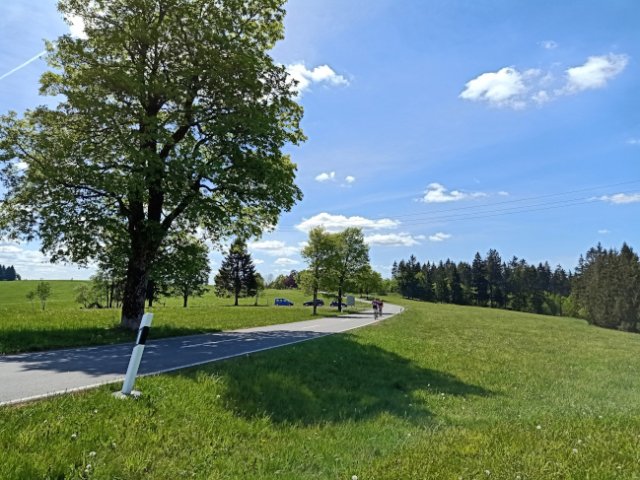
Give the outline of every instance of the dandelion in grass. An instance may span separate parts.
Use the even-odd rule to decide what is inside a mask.
[[[484,471],[485,475],[490,476],[491,474],[490,470],[486,470]]]
[[[352,475],[351,479],[354,480],[358,480],[358,476],[356,475]]]
[[[577,448],[573,448],[572,451],[573,454],[577,454],[578,453],[578,449]]]
[[[71,436],[71,439],[74,440],[77,438],[77,434],[75,433],[74,432]]]
[[[542,426],[541,425],[537,425],[536,428],[537,430],[541,430],[542,428]]]
[[[89,455],[90,457],[94,457],[96,456],[96,452],[95,451],[91,451],[90,453],[89,451]]]

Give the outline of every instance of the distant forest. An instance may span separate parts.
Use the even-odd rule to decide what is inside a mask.
[[[628,331],[637,331],[640,323],[640,261],[637,254],[625,243],[619,251],[614,249],[606,250],[600,244],[580,257],[579,264],[574,272],[567,271],[560,266],[553,268],[547,262],[534,265],[516,257],[504,262],[496,250],[489,250],[484,259],[478,252],[471,263],[446,261],[420,263],[415,256],[393,264],[392,275],[397,291],[406,298],[435,302],[494,307],[551,315],[560,315],[584,318],[594,325]]]
[[[22,279],[17,273],[14,266],[9,266],[5,267],[4,265],[0,265],[0,281],[14,281]]]

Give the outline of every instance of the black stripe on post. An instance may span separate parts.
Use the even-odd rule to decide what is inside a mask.
[[[140,331],[137,342],[137,345],[145,345],[148,335],[150,328],[149,326],[143,326]]]

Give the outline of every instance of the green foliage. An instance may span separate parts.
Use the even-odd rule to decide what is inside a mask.
[[[231,246],[227,255],[222,263],[218,273],[215,278],[215,292],[219,297],[230,296],[234,297],[236,307],[240,297],[251,297],[256,294],[258,286],[257,284],[255,267],[250,255],[247,250],[246,243],[238,237]]]
[[[583,321],[482,308],[400,301],[408,309],[402,316],[356,331],[170,374],[140,378],[135,385],[144,393],[137,402],[115,402],[111,395],[120,385],[107,386],[88,392],[58,397],[13,408],[0,409],[0,479],[44,478],[267,479],[383,479],[421,480],[426,479],[636,479],[640,422],[637,405],[640,337],[591,327]],[[227,307],[236,317],[242,312]],[[93,473],[84,473],[88,463]]]
[[[331,277],[334,273],[333,269],[338,261],[339,250],[338,245],[338,237],[324,231],[323,227],[318,227],[310,230],[307,245],[302,249],[301,256],[307,261],[308,269],[304,275],[300,275],[300,283],[303,289],[313,295],[313,314],[316,315],[317,307],[315,303],[318,296],[319,289],[323,289],[331,284]]]
[[[49,282],[40,281],[36,287],[35,294],[40,301],[42,310],[45,310],[46,302],[49,297],[50,297],[51,293],[51,286]]]
[[[302,195],[294,181],[296,166],[283,151],[287,144],[298,144],[305,139],[299,125],[302,113],[284,66],[275,62],[269,54],[283,35],[284,0],[192,0],[97,1],[59,0],[59,10],[64,16],[76,15],[85,21],[87,38],[80,39],[65,35],[49,45],[46,59],[52,70],[41,76],[41,94],[53,97],[57,107],[42,106],[18,116],[14,111],[0,117],[0,178],[7,187],[0,205],[0,232],[15,238],[40,238],[43,250],[55,261],[65,260],[84,264],[98,259],[106,244],[125,245],[128,249],[122,320],[124,326],[136,330],[144,309],[146,285],[155,258],[171,232],[204,230],[215,243],[232,234],[253,235],[276,223],[282,211],[288,211]],[[12,167],[17,160],[28,166],[24,171]]]
[[[548,314],[559,315],[576,311],[573,307],[565,309],[564,304],[571,290],[571,273],[567,274],[559,265],[553,273],[548,263],[541,263],[535,266],[515,257],[507,263],[503,262],[498,252],[492,248],[484,259],[477,253],[472,263],[462,262],[456,264],[448,259],[437,264],[429,262],[421,264],[413,254],[407,261],[393,262],[392,275],[397,285],[397,291],[406,298],[457,304],[471,304]]]
[[[614,328],[627,331],[637,331],[640,318],[640,261],[637,254],[625,243],[619,251],[613,249],[605,250],[599,245],[595,248],[590,249],[586,256],[586,261],[581,262],[574,282],[575,300],[586,310],[586,317],[590,323],[607,328]]]
[[[338,310],[341,311],[342,307],[342,297],[348,282],[355,278],[365,269],[369,266],[369,247],[364,241],[364,236],[361,228],[350,227],[339,233],[332,234],[335,250],[335,254],[328,259],[327,264],[328,273],[326,277],[326,283],[329,288],[337,291],[338,303]]]

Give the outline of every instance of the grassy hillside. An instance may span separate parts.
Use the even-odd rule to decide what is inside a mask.
[[[120,309],[83,309],[75,300],[77,287],[86,282],[78,281],[51,281],[51,295],[43,312],[37,300],[32,304],[25,298],[28,292],[35,289],[38,281],[22,281],[18,282],[0,282],[0,354],[75,346],[105,344],[132,340],[135,334],[119,329]],[[259,306],[254,306],[255,298],[241,299],[241,306],[233,308],[231,299],[215,297],[212,290],[202,297],[189,298],[189,308],[182,308],[182,298],[164,298],[150,310],[155,313],[150,338],[173,336],[290,322],[312,318],[310,307],[303,307],[302,303],[311,298],[298,291],[286,291],[268,290],[260,296]],[[294,307],[274,307],[273,302],[275,297],[284,297],[294,302]],[[338,314],[335,308],[324,307],[319,309],[319,315],[330,316]]]
[[[582,321],[470,307],[409,303],[405,314],[361,330],[172,374],[145,378],[136,385],[145,393],[139,401],[117,401],[109,395],[115,386],[18,407],[0,409],[0,451],[4,452],[0,478],[64,478],[335,479],[385,480],[390,479],[640,479],[640,336],[593,328]]]

